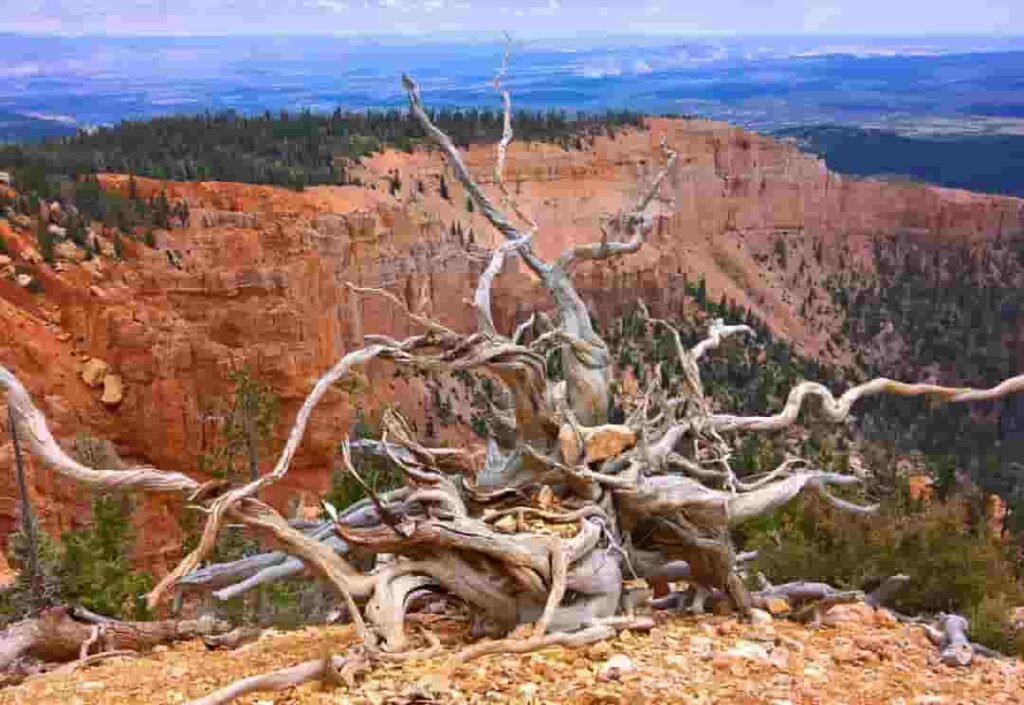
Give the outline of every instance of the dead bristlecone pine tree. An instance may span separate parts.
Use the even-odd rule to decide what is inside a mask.
[[[834,495],[833,488],[857,485],[862,480],[792,459],[757,478],[736,476],[730,466],[730,445],[722,435],[775,432],[795,424],[805,399],[817,398],[816,413],[841,424],[860,398],[881,394],[921,396],[952,403],[992,400],[1024,390],[1024,375],[984,391],[875,379],[835,397],[824,385],[804,381],[791,390],[782,412],[766,416],[741,416],[715,411],[703,388],[699,365],[728,337],[741,344],[752,330],[716,320],[701,343],[687,349],[672,326],[638,308],[647,325],[668,332],[683,374],[665,386],[656,378],[631,401],[623,424],[608,423],[613,371],[612,358],[572,280],[576,266],[626,257],[644,247],[663,188],[680,165],[671,141],[662,140],[663,160],[630,209],[608,219],[593,243],[576,246],[549,262],[533,251],[533,240],[545,236],[504,185],[505,155],[512,137],[510,95],[500,86],[504,68],[495,83],[504,104],[504,130],[487,190],[475,180],[450,138],[432,122],[413,79],[403,77],[411,113],[442,154],[473,204],[504,242],[492,251],[468,250],[467,258],[479,258],[483,268],[473,298],[477,330],[462,333],[405,307],[400,298],[384,290],[349,286],[351,296],[383,296],[421,330],[405,340],[367,334],[365,347],[347,352],[316,383],[300,409],[273,470],[245,484],[202,483],[185,474],[141,467],[120,471],[90,470],[69,457],[52,437],[45,420],[13,373],[0,366],[0,379],[20,429],[36,457],[64,476],[101,490],[180,494],[206,507],[206,522],[199,545],[148,594],[152,608],[176,590],[210,590],[217,599],[228,599],[275,580],[311,572],[335,589],[362,641],[347,653],[242,681],[196,702],[221,703],[255,690],[272,689],[438,649],[436,640],[403,628],[409,598],[431,592],[461,601],[474,614],[473,632],[484,639],[453,656],[460,661],[484,654],[593,643],[626,628],[644,627],[623,584],[634,579],[684,574],[694,586],[691,609],[701,610],[709,595],[728,600],[739,614],[749,613],[753,599],[739,575],[730,533],[738,525],[779,509],[799,494],[811,490],[841,509],[866,513],[874,510]],[[387,361],[414,374],[478,373],[502,382],[511,404],[492,410],[485,450],[423,446],[398,411],[382,415],[382,439],[344,443],[345,469],[359,482],[352,455],[376,454],[403,474],[405,486],[370,496],[347,507],[325,507],[333,519],[318,528],[296,527],[256,496],[285,477],[315,408],[334,383],[371,360]],[[512,331],[498,331],[491,309],[491,288],[506,259],[519,257],[550,296],[551,305]],[[225,524],[243,525],[279,550],[223,565],[204,564]],[[553,354],[561,365],[546,364]]]

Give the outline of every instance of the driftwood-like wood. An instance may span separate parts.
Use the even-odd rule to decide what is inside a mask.
[[[522,624],[532,624],[525,638],[512,637],[467,648],[458,658],[583,643],[609,636],[636,605],[636,592],[622,589],[627,577],[684,578],[694,586],[696,608],[718,594],[744,614],[763,594],[750,595],[740,575],[730,530],[747,521],[774,512],[805,491],[815,492],[840,510],[871,514],[876,508],[835,494],[836,489],[860,486],[862,479],[813,467],[795,457],[760,477],[738,477],[730,467],[731,444],[722,433],[779,431],[797,423],[805,398],[817,397],[825,420],[842,423],[860,398],[881,394],[928,397],[947,404],[987,401],[1024,391],[1024,374],[982,390],[875,379],[836,396],[820,383],[803,382],[794,387],[779,414],[745,417],[716,411],[703,388],[699,364],[728,340],[740,345],[751,329],[714,320],[705,339],[688,350],[674,327],[639,307],[645,324],[668,331],[683,374],[664,389],[657,378],[630,403],[624,424],[608,423],[614,369],[611,355],[572,279],[576,268],[629,255],[643,248],[658,216],[651,212],[676,172],[679,157],[671,144],[662,142],[664,162],[624,211],[605,220],[594,243],[574,246],[553,261],[545,261],[532,248],[542,229],[508,194],[502,173],[511,141],[511,97],[501,86],[507,62],[495,82],[506,114],[491,188],[477,183],[454,143],[432,122],[415,80],[403,77],[410,110],[479,211],[502,239],[494,251],[466,255],[487,262],[475,291],[476,330],[462,333],[407,307],[397,295],[378,288],[349,286],[349,296],[381,296],[421,331],[401,340],[380,334],[366,336],[367,346],[347,353],[314,384],[297,415],[272,471],[238,487],[150,467],[93,470],[67,455],[53,437],[44,418],[15,374],[0,365],[0,385],[6,392],[11,415],[36,457],[61,475],[98,490],[178,494],[207,510],[200,543],[147,596],[153,608],[174,589],[208,591],[225,600],[263,584],[309,571],[337,592],[360,634],[362,659],[399,658],[408,644],[403,616],[415,597],[429,590],[461,599],[475,614],[476,633],[503,637]],[[475,372],[501,381],[511,405],[492,404],[489,437],[482,448],[430,448],[420,442],[396,409],[383,413],[380,439],[344,444],[346,469],[360,478],[349,452],[375,454],[401,472],[405,487],[340,508],[324,505],[332,520],[319,526],[293,526],[257,496],[286,476],[311,416],[329,388],[360,365],[384,360],[413,373]],[[520,258],[550,297],[551,305],[508,333],[498,330],[491,308],[491,290],[507,259]],[[241,682],[198,702],[220,703],[255,690],[287,687],[351,663],[341,656]],[[243,525],[271,544],[274,551],[224,565],[205,565],[226,520]],[[74,637],[40,638],[38,623],[12,629],[0,647],[0,667],[34,644],[70,645],[60,655],[76,655],[93,627],[65,620]],[[784,588],[791,604],[824,604],[849,598],[810,583]],[[141,647],[143,630],[133,639],[102,645],[102,649]],[[560,355],[562,378],[549,377],[548,355]],[[947,619],[947,644],[959,650],[954,621]],[[356,566],[376,564],[369,574]]]
[[[286,690],[310,681],[319,680],[328,681],[334,676],[351,684],[355,674],[369,666],[366,662],[343,656],[330,656],[325,658],[308,661],[298,665],[264,674],[238,680],[221,689],[201,698],[190,701],[189,705],[223,705],[243,696],[257,692],[276,692]]]
[[[101,653],[118,651],[143,652],[159,644],[225,632],[230,628],[226,623],[211,619],[188,620],[170,620],[147,622],[127,622],[108,620],[97,623],[85,623],[72,618],[70,611],[62,607],[45,609],[39,617],[14,624],[0,635],[0,673],[5,670],[18,659],[26,657],[46,662],[67,662],[88,657],[92,653]]]

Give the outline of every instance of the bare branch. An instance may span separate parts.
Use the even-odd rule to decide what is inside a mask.
[[[384,346],[374,345],[348,353],[318,381],[300,409],[285,445],[273,470],[254,481],[226,493],[213,502],[198,546],[181,560],[178,565],[162,579],[146,598],[151,610],[177,580],[195,569],[204,558],[212,551],[225,517],[241,500],[252,497],[263,488],[279,480],[287,473],[292,459],[303,437],[312,411],[334,383],[348,373],[353,366],[366,363],[389,349]],[[301,532],[294,532],[302,537]]]
[[[459,151],[448,136],[432,122],[423,105],[418,86],[412,78],[403,74],[403,84],[409,99],[411,112],[434,142],[438,145],[446,157],[456,176],[484,217],[508,240],[518,240],[523,236],[502,212],[496,208],[473,178],[465,164]],[[523,251],[523,257],[526,262],[539,276],[543,276],[547,269],[546,265],[530,251]]]
[[[373,488],[366,483],[356,470],[352,462],[349,441],[346,436],[342,444],[342,458],[344,468],[363,490],[375,506],[383,522],[398,534],[403,535],[399,527],[401,523],[400,518],[383,503]]]
[[[508,254],[528,246],[532,235],[528,234],[518,239],[508,241],[495,249],[487,267],[479,279],[474,298],[474,305],[477,310],[478,329],[480,333],[490,336],[497,336],[498,332],[494,323],[491,307],[491,290],[494,279],[501,270]]]
[[[677,152],[668,148],[663,140],[662,147],[666,157],[665,166],[638,200],[631,211],[618,217],[618,222],[631,233],[629,239],[623,242],[609,242],[606,232],[599,243],[580,245],[566,251],[559,257],[557,265],[566,271],[579,261],[586,260],[599,260],[636,252],[640,249],[651,227],[650,222],[643,213],[659,191],[662,184],[677,160]]]
[[[542,615],[535,625],[533,632],[533,637],[541,637],[546,633],[556,610],[565,594],[568,568],[568,562],[561,539],[556,536],[550,538],[551,570],[551,589]]]
[[[617,632],[614,627],[606,625],[597,625],[572,633],[562,632],[536,636],[526,639],[513,638],[495,641],[482,642],[468,647],[457,653],[452,659],[457,663],[463,663],[487,655],[503,653],[525,653],[555,646],[570,647],[577,647],[592,644],[609,638]]]
[[[729,525],[734,526],[753,518],[767,514],[782,507],[807,488],[817,491],[828,501],[838,508],[860,514],[872,514],[878,512],[878,505],[861,506],[845,501],[830,494],[826,488],[831,485],[844,486],[856,485],[862,482],[860,478],[854,476],[825,472],[804,471],[748,492],[730,495],[728,502]]]
[[[411,320],[432,332],[444,335],[456,335],[456,333],[442,324],[432,319],[412,312],[405,303],[392,293],[376,287],[359,287],[347,281],[346,287],[355,294],[380,296],[391,302],[397,307]]]
[[[342,674],[350,683],[354,683],[352,676],[357,672],[367,669],[369,665],[365,660],[342,656],[329,657],[312,660],[287,668],[238,680],[221,689],[200,698],[191,701],[186,705],[225,705],[245,695],[257,692],[276,692],[286,690],[310,681],[326,679],[331,672]]]
[[[638,301],[638,307],[643,318],[651,323],[662,327],[669,333],[681,368],[689,397],[695,401],[703,416],[708,412],[707,405],[699,369],[696,363],[699,356],[696,348],[692,351],[686,349],[682,342],[678,330],[666,320],[651,317],[646,306],[642,301]]]
[[[877,378],[848,390],[837,399],[824,385],[814,382],[802,382],[792,389],[783,410],[774,416],[747,417],[724,414],[716,414],[711,417],[711,426],[719,431],[742,431],[768,432],[780,430],[791,426],[797,419],[805,397],[815,396],[820,398],[822,412],[826,419],[835,423],[843,422],[848,416],[853,406],[859,399],[881,394],[911,397],[916,396],[931,396],[948,403],[958,403],[994,400],[1017,393],[1024,392],[1024,374],[1008,379],[989,389],[955,388],[926,384],[911,384],[884,378]]]
[[[511,56],[511,37],[506,35],[508,45],[504,54],[501,67],[493,82],[495,89],[500,93],[503,104],[503,130],[502,137],[496,148],[496,159],[493,173],[495,183],[501,191],[504,204],[510,207],[515,215],[529,226],[531,234],[538,229],[537,222],[527,214],[523,212],[517,200],[512,197],[508,190],[504,177],[504,171],[508,147],[513,138],[511,102],[510,92],[502,87],[502,80],[506,74]]]
[[[536,318],[536,314],[534,313],[525,321],[517,326],[512,337],[512,342],[518,345],[522,344],[523,338],[526,334],[534,325]]]
[[[715,319],[709,329],[708,337],[700,342],[692,348],[691,353],[694,360],[699,360],[704,354],[710,350],[718,347],[725,338],[737,334],[744,333],[754,336],[753,330],[748,325],[725,325],[723,319]]]
[[[34,454],[57,473],[94,489],[109,491],[189,494],[199,489],[200,483],[184,474],[165,471],[146,466],[130,468],[126,470],[95,470],[80,463],[65,452],[53,437],[44,416],[34,404],[21,382],[6,368],[0,365],[0,387],[6,389],[8,403],[20,428],[26,435]]]

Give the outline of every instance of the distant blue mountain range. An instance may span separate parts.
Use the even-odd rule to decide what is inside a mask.
[[[648,40],[610,37],[604,44],[550,41],[528,43],[515,49],[507,82],[519,107],[595,110],[627,108],[660,113],[699,113],[763,130],[820,123],[864,124],[922,117],[1024,119],[1024,38],[758,38],[742,39]],[[397,41],[296,37],[151,38],[43,37],[0,35],[0,110],[39,120],[50,116],[81,127],[161,114],[235,109],[241,111],[390,107],[402,104],[400,73],[415,74],[433,106],[495,106],[499,103],[490,83],[505,50],[501,43],[402,43]]]
[[[766,132],[786,131],[826,156],[834,166],[860,173],[895,173],[982,189],[1024,193],[1024,177],[1006,173],[1024,143],[1024,38],[963,37],[891,38],[852,37],[696,38],[672,40],[611,37],[601,41],[538,41],[516,46],[506,83],[518,108],[596,111],[625,108],[653,113],[702,115]],[[403,42],[397,40],[306,37],[101,38],[0,35],[0,142],[64,135],[75,129],[159,115],[231,110],[242,112],[386,108],[404,105],[399,78],[404,70],[416,76],[431,106],[499,106],[491,81],[505,49],[503,43]],[[896,153],[918,161],[923,152],[915,147],[936,139],[970,145],[982,137],[996,178],[971,180],[977,165],[957,165],[972,149],[946,148],[938,166],[871,159],[885,149],[858,153],[858,144],[876,144],[881,133],[902,139]],[[844,127],[843,134],[820,130],[820,125]]]

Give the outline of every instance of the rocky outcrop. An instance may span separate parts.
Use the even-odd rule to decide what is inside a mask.
[[[246,365],[282,399],[282,434],[317,376],[368,333],[407,334],[411,324],[386,301],[354,296],[343,284],[387,287],[410,306],[463,330],[476,325],[467,297],[484,263],[466,257],[466,247],[496,242],[481,216],[466,210],[464,193],[449,179],[450,200],[442,199],[437,186],[444,167],[437,154],[388,152],[369,159],[354,173],[368,186],[318,187],[299,193],[271,187],[218,183],[172,183],[136,178],[136,188],[143,197],[166,191],[170,199],[188,198],[194,215],[188,228],[161,232],[155,249],[126,238],[124,261],[112,257],[112,233],[96,232],[102,256],[55,271],[38,261],[31,228],[1,224],[12,263],[40,281],[41,295],[0,278],[0,361],[18,373],[64,439],[84,431],[113,441],[122,456],[192,473],[218,440],[212,402],[229,394],[228,372]],[[649,247],[620,262],[580,268],[577,281],[599,319],[606,322],[643,297],[657,316],[685,314],[682,281],[705,275],[710,296],[730,298],[756,312],[806,353],[843,360],[847,352],[832,343],[840,323],[823,288],[828,275],[847,267],[871,268],[871,241],[878,234],[976,242],[1024,226],[1024,201],[923,186],[850,179],[830,173],[821,161],[774,140],[709,121],[652,120],[647,131],[622,132],[581,152],[549,145],[512,145],[507,174],[511,190],[541,225],[535,248],[550,258],[569,245],[595,239],[600,216],[626,206],[659,166],[662,135],[680,152],[680,164],[654,209],[656,220]],[[319,408],[286,482],[272,488],[268,499],[284,507],[290,497],[327,488],[338,441],[351,431],[360,412],[371,424],[383,404],[397,401],[417,428],[457,442],[453,430],[430,421],[430,395],[423,380],[399,378],[386,363],[373,363],[353,383],[331,391]],[[32,490],[45,525],[54,532],[78,525],[88,517],[88,503],[41,468],[31,467]],[[508,332],[546,300],[517,261],[510,261],[494,293],[497,326]],[[141,502],[139,555],[156,571],[178,550],[177,507]],[[14,527],[13,480],[5,473],[0,480],[0,534]],[[471,167],[486,182],[493,157],[491,148],[475,147],[466,156]],[[383,181],[389,170],[398,169],[405,188],[392,197]],[[104,176],[103,187],[127,193],[128,177]],[[801,304],[813,290],[817,305],[801,312]],[[456,414],[468,400],[453,398]]]
[[[122,380],[119,374],[106,374],[103,379],[103,393],[100,400],[103,404],[109,407],[115,407],[119,405],[124,397],[124,389]]]

